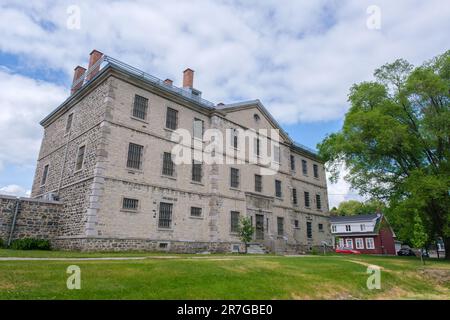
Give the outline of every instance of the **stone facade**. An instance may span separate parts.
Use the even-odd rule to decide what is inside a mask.
[[[158,86],[127,74],[116,68],[110,67],[102,70],[41,123],[45,130],[32,190],[32,198],[45,198],[54,193],[62,204],[57,231],[51,236],[54,246],[64,249],[91,250],[166,250],[176,252],[219,251],[231,251],[233,246],[241,245],[237,235],[231,232],[231,211],[237,211],[242,216],[250,216],[255,224],[258,215],[261,238],[255,240],[273,252],[307,251],[331,240],[329,222],[327,190],[323,163],[313,153],[293,145],[289,138],[282,134],[280,168],[275,175],[263,176],[262,192],[254,192],[254,175],[259,173],[261,165],[248,163],[248,159],[243,157],[244,164],[202,164],[202,182],[192,182],[192,165],[177,165],[173,176],[169,177],[162,174],[163,152],[170,152],[175,144],[171,139],[172,131],[165,127],[166,111],[168,107],[178,111],[178,127],[192,132],[194,119],[202,119],[205,129],[218,129],[226,136],[226,129],[279,129],[259,101],[222,108],[208,108]],[[128,147],[131,142],[143,146],[142,168],[138,170],[127,168]],[[163,229],[157,226],[161,202],[173,204],[171,227]],[[144,120],[133,117],[133,103],[136,94],[148,99],[148,114]],[[230,188],[230,167],[238,168],[240,173],[240,188]],[[139,200],[138,210],[123,210],[122,205],[124,197]],[[85,146],[84,160],[81,170],[75,170],[79,146]],[[282,196],[275,197],[275,180],[281,180]],[[194,217],[190,215],[191,207],[201,208],[202,215]],[[304,192],[310,192],[310,206],[305,205]],[[292,191],[296,188],[298,203],[293,205]],[[49,167],[46,182],[42,184],[44,168]],[[72,126],[67,129],[68,116],[72,114]],[[313,176],[313,165],[317,165],[318,177]],[[306,161],[307,173],[302,171],[302,160]],[[283,218],[283,227],[280,235],[279,218]],[[316,204],[316,195],[320,195],[321,207]],[[291,155],[295,160],[295,169],[291,169]]]

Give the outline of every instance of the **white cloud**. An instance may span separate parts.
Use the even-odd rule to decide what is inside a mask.
[[[20,196],[24,196],[29,197],[31,193],[31,190],[28,190],[20,186],[16,185],[6,185],[8,186],[0,187],[0,195]]]

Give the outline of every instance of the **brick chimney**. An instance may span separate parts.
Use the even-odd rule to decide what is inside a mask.
[[[91,80],[99,71],[100,69],[100,65],[97,65],[93,70],[92,68],[101,58],[104,55],[101,52],[94,49],[90,54],[89,64],[88,71],[91,72],[87,75],[86,80],[87,81]]]
[[[193,88],[193,84],[194,72],[192,69],[188,68],[183,72],[183,88]]]
[[[75,85],[76,81],[82,77],[86,71],[86,70],[84,67],[78,66],[74,69],[74,74],[72,86],[71,90],[71,94],[73,94],[80,89],[83,83],[83,81],[81,81],[76,84]]]
[[[165,85],[172,86],[173,84],[173,80],[169,79],[165,79],[164,82]]]

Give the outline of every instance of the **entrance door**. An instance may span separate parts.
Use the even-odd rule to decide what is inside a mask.
[[[255,234],[256,240],[264,240],[264,215],[255,214]]]

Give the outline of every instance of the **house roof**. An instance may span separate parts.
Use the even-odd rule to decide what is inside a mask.
[[[345,223],[356,222],[371,221],[377,219],[381,217],[381,214],[376,213],[374,214],[357,215],[351,216],[331,216],[330,218],[330,222],[333,223]]]

